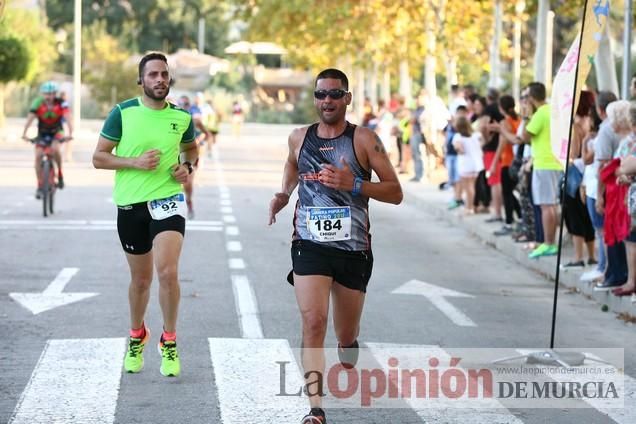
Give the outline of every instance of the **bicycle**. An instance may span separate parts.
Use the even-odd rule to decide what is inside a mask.
[[[44,217],[54,213],[54,203],[55,193],[58,187],[57,171],[53,154],[53,150],[51,144],[54,136],[44,135],[32,139],[28,139],[31,143],[42,149],[42,155],[40,163],[42,171],[42,182],[38,186],[40,189]],[[59,140],[60,143],[70,139],[69,137],[65,137]]]

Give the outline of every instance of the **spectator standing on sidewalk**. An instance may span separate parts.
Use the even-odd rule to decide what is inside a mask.
[[[446,134],[446,140],[444,152],[445,158],[445,164],[448,175],[448,183],[453,189],[453,198],[448,206],[449,210],[455,209],[463,204],[462,195],[462,185],[460,184],[460,180],[457,163],[458,159],[458,154],[453,144],[453,139],[457,131],[455,127],[455,121],[460,117],[467,118],[468,111],[466,106],[460,105],[456,108],[453,119],[447,127]]]
[[[603,121],[600,126],[595,145],[595,160],[599,169],[596,202],[596,210],[598,214],[605,215],[605,206],[607,201],[605,184],[602,178],[603,168],[614,158],[620,144],[620,138],[614,130],[607,113],[608,107],[618,99],[614,93],[607,91],[600,91],[597,97],[596,106],[598,115]],[[595,286],[595,290],[602,291],[617,287],[625,283],[627,279],[627,265],[625,245],[622,240],[615,241],[612,236],[610,244],[608,237],[608,223],[604,217],[604,240],[607,247],[607,265],[603,281]]]
[[[505,131],[511,135],[517,133],[521,120],[515,109],[514,97],[507,95],[503,95],[499,100],[499,109],[504,118],[499,122],[491,124],[490,129],[499,135],[499,143],[493,161],[489,170],[491,174],[499,171],[500,176],[502,196],[505,214],[505,225],[493,234],[500,236],[506,235],[513,232],[514,214],[516,211],[518,217],[521,217],[520,205],[514,194],[515,183],[510,174],[510,170],[514,157],[513,146],[514,140],[514,136],[510,137],[512,141],[502,133]]]
[[[626,236],[622,238],[618,232],[616,232],[619,239],[623,239],[626,249],[627,279],[626,283],[617,288],[613,289],[612,293],[618,296],[631,295],[634,291],[636,279],[636,229],[631,230],[631,218],[626,207],[630,180],[619,177],[618,183],[622,189],[616,192],[620,197],[613,200],[622,207],[615,211],[615,216],[611,217],[609,208],[610,198],[606,202],[607,206],[606,211],[608,225],[611,225],[613,217],[618,225],[611,226],[614,228],[625,228]],[[614,131],[621,140],[615,156],[622,161],[631,156],[636,156],[636,137],[633,136],[630,115],[630,102],[626,100],[619,100],[609,105],[607,109],[608,118]],[[609,197],[608,192],[605,196]],[[621,172],[618,170],[617,175]]]
[[[550,123],[551,107],[546,101],[546,90],[545,85],[539,82],[533,82],[528,85],[529,91],[529,99],[536,110],[532,118],[524,117],[528,122],[521,137],[522,140],[531,142],[533,163],[532,186],[532,196],[534,204],[541,207],[541,217],[544,233],[544,242],[529,254],[529,258],[533,259],[538,257],[557,255],[558,247],[555,242],[557,222],[557,212],[559,203],[559,197],[558,193],[559,183],[563,173],[561,164],[552,152],[550,133]]]
[[[491,210],[492,216],[485,221],[489,223],[503,222],[502,212],[501,162],[495,160],[499,145],[499,135],[497,131],[492,131],[490,125],[501,122],[505,117],[500,113],[498,104],[499,96],[499,91],[493,88],[489,88],[486,99],[487,103],[484,113],[488,118],[484,120],[486,125],[481,128],[482,133],[486,142],[483,146],[484,158],[484,166],[486,173],[487,182],[490,190],[492,200],[491,205]]]
[[[603,215],[599,214],[596,209],[596,204],[598,180],[598,163],[595,159],[595,146],[598,140],[597,135],[602,121],[598,114],[596,106],[590,108],[590,114],[591,128],[586,140],[582,144],[582,157],[586,166],[583,175],[582,190],[584,194],[587,211],[595,231],[597,246],[597,253],[598,263],[595,269],[583,273],[580,280],[586,282],[593,281],[604,276],[607,264],[606,255],[606,248],[603,233],[604,219]]]
[[[487,139],[486,127],[488,123],[488,117],[485,113],[487,105],[486,99],[480,96],[476,96],[472,103],[473,109],[473,114],[471,118],[473,132],[480,132],[482,136],[482,148]],[[483,167],[479,173],[475,182],[475,197],[474,204],[476,212],[487,212],[491,202],[491,193],[487,181],[486,172]]]
[[[584,244],[587,248],[588,256],[588,265],[597,265],[594,250],[594,228],[586,209],[579,183],[574,193],[568,188],[564,189],[563,210],[565,225],[573,240],[575,255],[574,259],[563,265],[563,269],[585,268],[584,253]],[[592,92],[582,91],[574,119],[572,136],[570,146],[568,173],[568,187],[574,188],[574,183],[578,180],[582,181],[584,166],[582,155],[582,145],[591,130],[591,120],[590,111],[594,106],[594,98]]]
[[[483,170],[483,153],[481,147],[483,143],[480,131],[473,131],[472,127],[466,117],[460,116],[456,118],[455,127],[457,132],[454,136],[452,142],[454,149],[458,152],[457,163],[458,173],[460,177],[461,192],[466,195],[465,210],[465,214],[475,214],[475,209],[474,197],[475,195],[475,181],[479,172]]]

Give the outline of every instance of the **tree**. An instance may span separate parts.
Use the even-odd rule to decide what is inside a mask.
[[[22,80],[27,76],[30,64],[32,59],[24,42],[13,36],[0,37],[0,127],[4,127],[5,115],[4,110],[5,86],[8,82]]]
[[[103,1],[89,0],[82,0],[83,24],[90,25],[97,21],[105,21],[108,34],[119,39],[129,52],[143,52],[151,50],[161,50],[171,54],[179,48],[197,48],[198,18],[204,18],[206,24],[205,53],[219,56],[223,54],[223,49],[226,45],[228,22],[224,17],[227,12],[225,3],[212,0],[134,0],[107,0]],[[54,29],[66,28],[73,20],[73,2],[66,0],[46,0],[46,12],[49,24]]]
[[[55,34],[45,25],[43,25],[37,13],[31,11],[19,9],[7,9],[0,29],[0,37],[4,37],[13,36],[21,40],[28,51],[32,59],[29,65],[27,74],[23,79],[28,82],[32,82],[46,72],[50,70],[58,55],[55,45]]]
[[[105,21],[96,21],[91,25],[84,28],[82,37],[84,41],[82,46],[83,66],[83,79],[91,89],[92,99],[97,102],[102,116],[117,102],[136,96],[139,88],[134,83],[137,76],[137,71],[135,65],[126,63],[129,57],[128,53],[116,38],[107,33]]]

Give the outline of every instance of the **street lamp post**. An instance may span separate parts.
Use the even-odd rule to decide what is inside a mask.
[[[630,83],[631,50],[632,40],[632,6],[633,8],[632,0],[625,0],[624,34],[623,41],[624,51],[623,55],[622,78],[621,97],[624,99],[629,99],[630,95],[629,87]]]
[[[74,5],[74,55],[73,78],[73,130],[77,133],[80,127],[81,109],[81,39],[82,15],[81,0],[75,0]]]
[[[518,0],[515,6],[515,10],[516,14],[514,22],[514,28],[513,41],[514,49],[513,72],[513,94],[516,104],[519,104],[520,96],[521,60],[521,35],[522,13],[524,12],[526,5],[524,0]]]

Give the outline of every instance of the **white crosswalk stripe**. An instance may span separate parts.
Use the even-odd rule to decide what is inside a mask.
[[[618,424],[631,424],[636,423],[636,380],[628,375],[623,375],[624,382],[622,387],[624,395],[624,403],[623,408],[616,408],[614,400],[599,398],[590,398],[585,400],[588,404],[603,414],[605,414]],[[556,381],[562,382],[566,381],[571,382],[577,382],[584,384],[590,381],[590,375],[578,374],[564,374],[550,373],[550,378]],[[593,380],[603,380],[608,381],[615,380],[622,372],[613,367],[615,374],[595,374]],[[596,355],[585,353],[588,358],[600,359]],[[524,355],[532,351],[520,349],[517,351]],[[536,365],[537,368],[543,369],[547,369],[549,366],[541,365]],[[608,368],[605,364],[602,368]]]
[[[110,424],[114,422],[124,356],[126,347],[124,338],[104,338],[100,339],[78,339],[50,340],[46,345],[9,423],[14,424],[81,423]]]
[[[280,361],[287,362],[286,384],[290,387],[301,388],[303,381],[287,340],[273,339],[237,339],[209,338],[211,357],[219,399],[222,424],[236,424],[250,422],[275,423],[295,423],[306,413],[308,406],[306,398],[297,396],[278,396],[280,388]]]
[[[125,338],[51,340],[47,343],[26,387],[8,424],[89,423],[114,424],[125,350]],[[234,424],[248,422],[256,417],[262,422],[295,422],[308,410],[307,397],[297,395],[303,384],[301,371],[290,345],[286,339],[208,338],[210,364],[214,374],[214,387],[201,389],[216,393],[220,406],[221,424]],[[462,408],[448,400],[436,399],[424,407],[416,401],[405,401],[423,422],[452,424],[475,423],[521,424],[525,421],[514,415],[499,402],[491,398],[479,400],[474,408]],[[636,409],[632,406],[636,396],[636,380],[625,374],[625,408],[610,408],[601,400],[588,402],[591,407],[608,417],[606,422],[625,424],[636,422]],[[402,348],[417,348],[419,357],[423,352],[439,359],[441,363],[450,359],[450,355],[438,346],[379,343],[366,343],[366,347],[380,366],[385,368],[391,355]],[[549,374],[553,380],[559,381],[558,374]]]
[[[425,423],[464,423],[468,422],[476,424],[486,423],[513,424],[523,424],[521,420],[512,414],[496,400],[488,398],[470,401],[479,404],[479,408],[466,408],[458,407],[457,402],[440,398],[433,401],[424,400],[422,405],[419,401],[407,400],[417,414]],[[438,346],[416,345],[405,345],[385,343],[365,343],[380,365],[386,368],[390,357],[401,349],[412,348],[418,350],[418,358],[424,352],[429,356],[439,359],[440,363],[449,363],[450,355]],[[401,365],[416,369],[422,365],[401,363]]]

